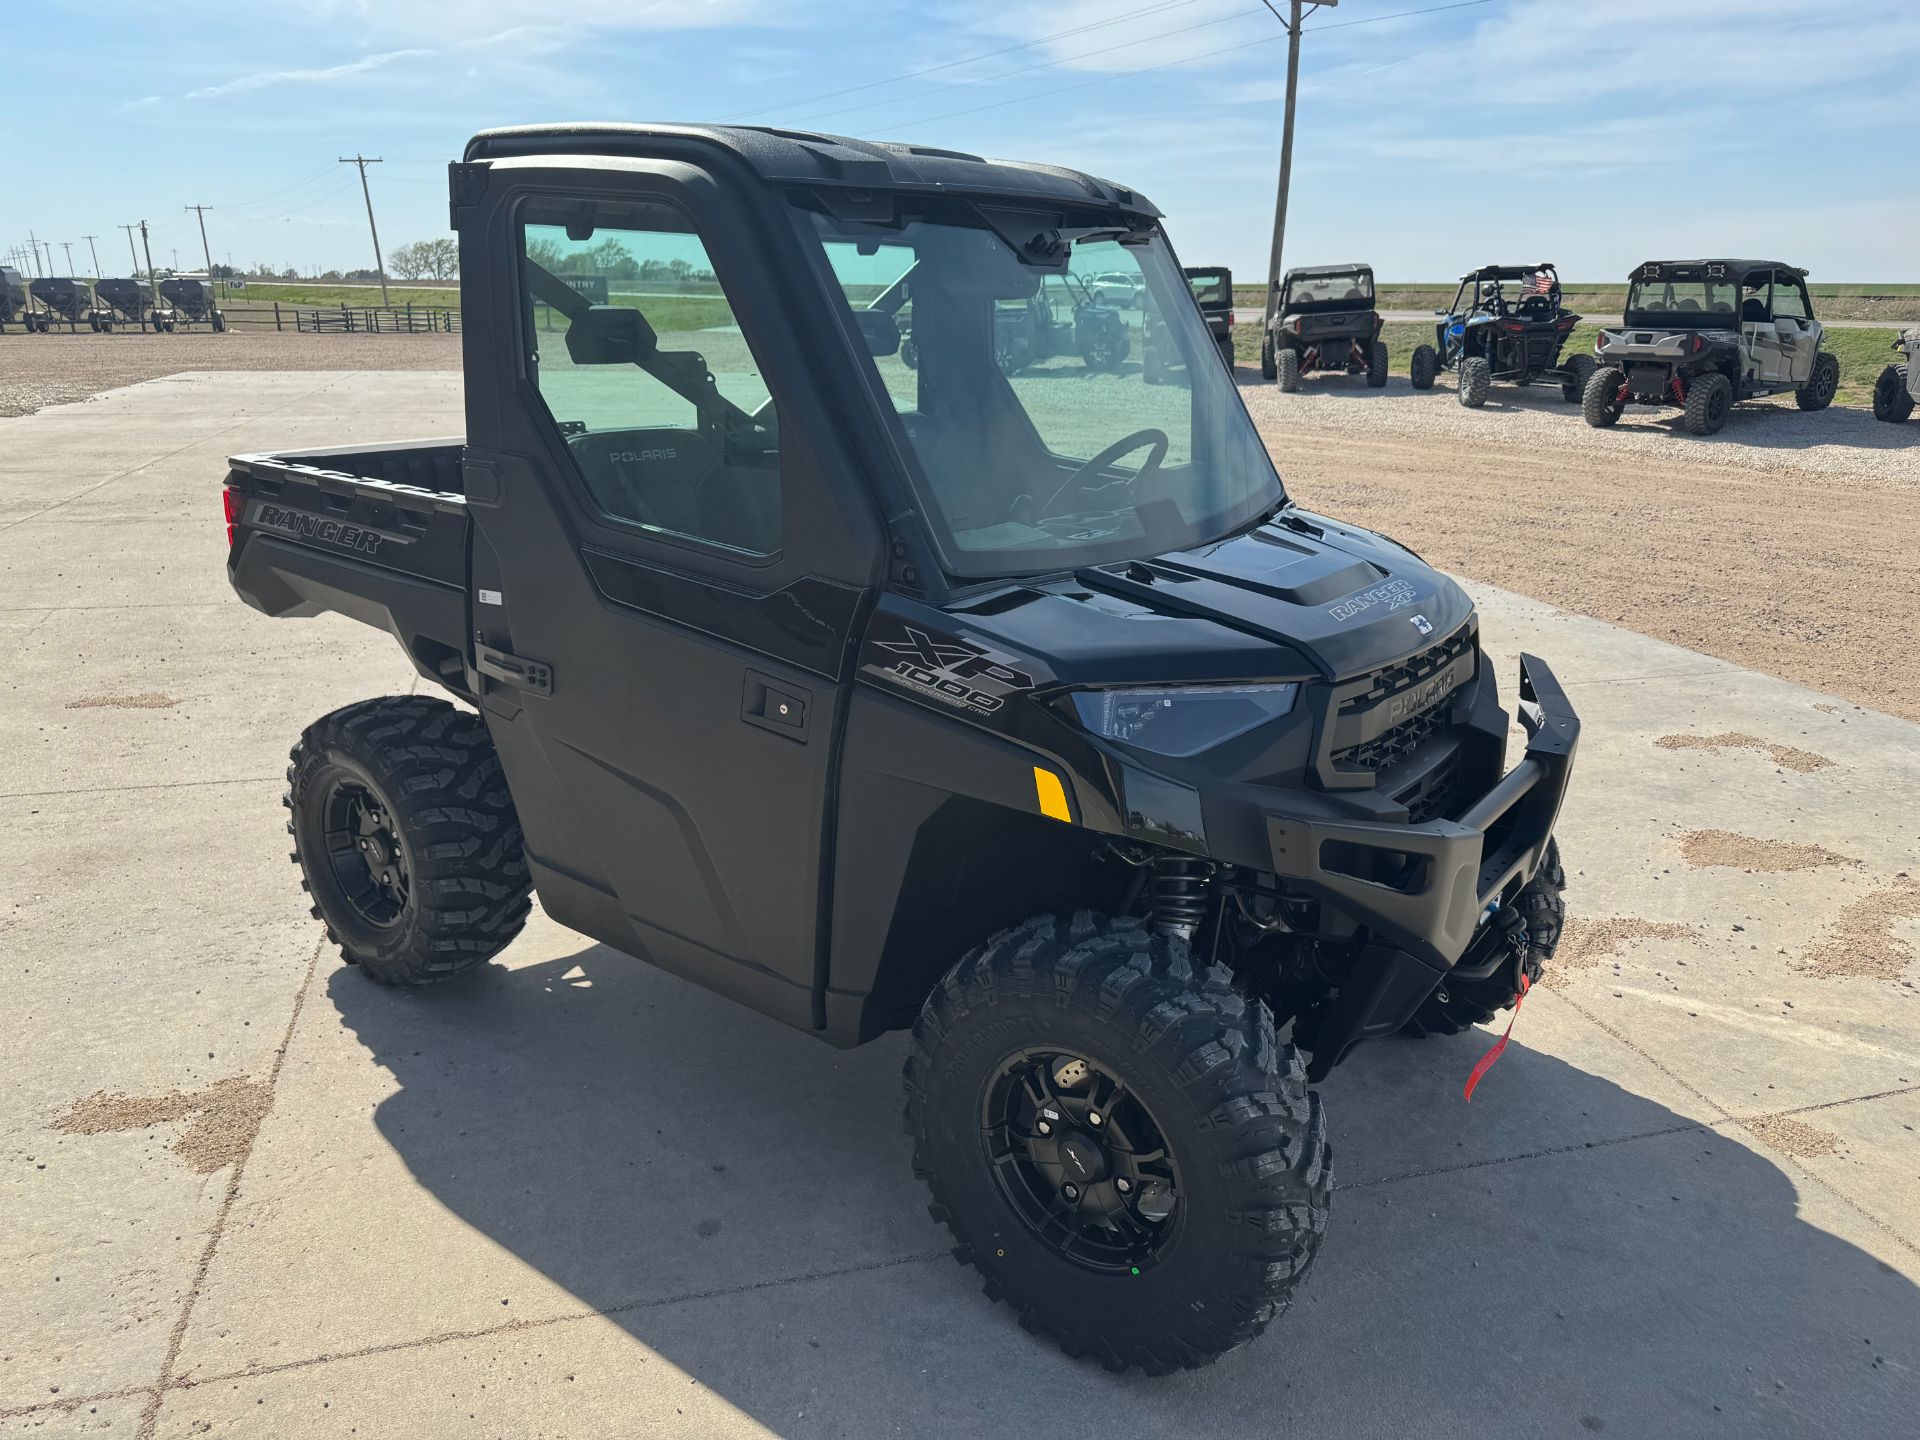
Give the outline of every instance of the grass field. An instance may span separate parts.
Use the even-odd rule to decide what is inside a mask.
[[[1827,330],[1823,346],[1834,353],[1841,363],[1841,380],[1837,398],[1839,404],[1868,404],[1875,379],[1893,356],[1890,348],[1899,331],[1893,328]],[[1403,378],[1407,373],[1413,349],[1421,343],[1432,343],[1433,327],[1411,322],[1388,323],[1382,332],[1389,348],[1391,374]],[[1240,325],[1235,328],[1236,362],[1256,367],[1259,359],[1259,325]],[[1573,330],[1564,353],[1591,353],[1600,326],[1584,324]]]

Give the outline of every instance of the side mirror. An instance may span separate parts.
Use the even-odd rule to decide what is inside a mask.
[[[882,310],[864,309],[855,312],[855,318],[870,355],[879,358],[896,354],[900,350],[901,335],[898,323],[894,316]]]
[[[657,350],[657,334],[638,309],[624,306],[597,304],[574,316],[564,337],[569,355],[575,365],[640,364],[650,358]]]

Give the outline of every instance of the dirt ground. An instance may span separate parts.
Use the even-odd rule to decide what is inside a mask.
[[[459,335],[365,335],[181,331],[167,336],[147,333],[23,335],[15,328],[0,336],[0,417],[30,414],[41,407],[83,400],[106,390],[185,371],[256,370],[260,371],[460,369],[461,357]]]
[[[1920,424],[1894,428],[1842,406],[1815,416],[1766,404],[1739,407],[1721,435],[1705,441],[1677,431],[1665,412],[1637,412],[1616,431],[1595,432],[1555,399],[1513,392],[1482,412],[1465,411],[1447,394],[1415,395],[1400,382],[1381,393],[1331,382],[1320,391],[1285,396],[1241,371],[1243,391],[1292,495],[1304,506],[1392,534],[1437,566],[1910,719],[1920,719],[1920,681],[1910,597],[1920,592]]]

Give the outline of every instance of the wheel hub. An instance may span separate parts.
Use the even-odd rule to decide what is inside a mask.
[[[1178,1227],[1179,1179],[1167,1140],[1154,1118],[1116,1075],[1091,1058],[1033,1048],[1009,1057],[987,1084],[983,1097],[982,1133],[996,1187],[1025,1226],[1049,1248],[1084,1267],[1104,1273],[1136,1274],[1161,1258]]]
[[[406,853],[398,835],[398,822],[377,795],[358,781],[342,779],[335,784],[324,805],[325,846],[331,876],[349,905],[363,920],[378,927],[396,924],[409,903],[410,879]]]

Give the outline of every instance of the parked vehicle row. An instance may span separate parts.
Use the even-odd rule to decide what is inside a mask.
[[[214,288],[209,281],[195,277],[175,276],[159,281],[156,287],[140,279],[123,278],[39,277],[27,282],[12,267],[0,267],[0,332],[17,320],[28,333],[49,333],[57,326],[76,332],[83,324],[94,333],[109,333],[120,327],[148,329],[156,333],[170,333],[185,325],[204,324],[217,333],[227,329],[225,317],[217,305]]]
[[[1840,360],[1825,347],[1802,269],[1773,259],[1650,260],[1633,269],[1621,324],[1600,332],[1593,353],[1562,353],[1581,316],[1566,307],[1556,267],[1550,263],[1485,265],[1463,275],[1450,307],[1437,313],[1434,342],[1415,347],[1408,376],[1415,390],[1431,389],[1441,372],[1456,373],[1458,402],[1473,409],[1485,405],[1493,383],[1556,383],[1592,427],[1615,425],[1629,405],[1678,407],[1691,434],[1712,435],[1723,426],[1736,402],[1792,391],[1801,410],[1820,411],[1832,404],[1840,379]],[[1291,269],[1284,278],[1261,351],[1261,374],[1290,392],[1313,369],[1367,374],[1370,386],[1385,384],[1385,347],[1376,340],[1369,355],[1366,336],[1380,333],[1370,266],[1351,264]],[[1912,355],[1920,345],[1920,329],[1895,342],[1909,363],[1888,365],[1875,387],[1874,412],[1881,419],[1904,420],[1914,405]]]

